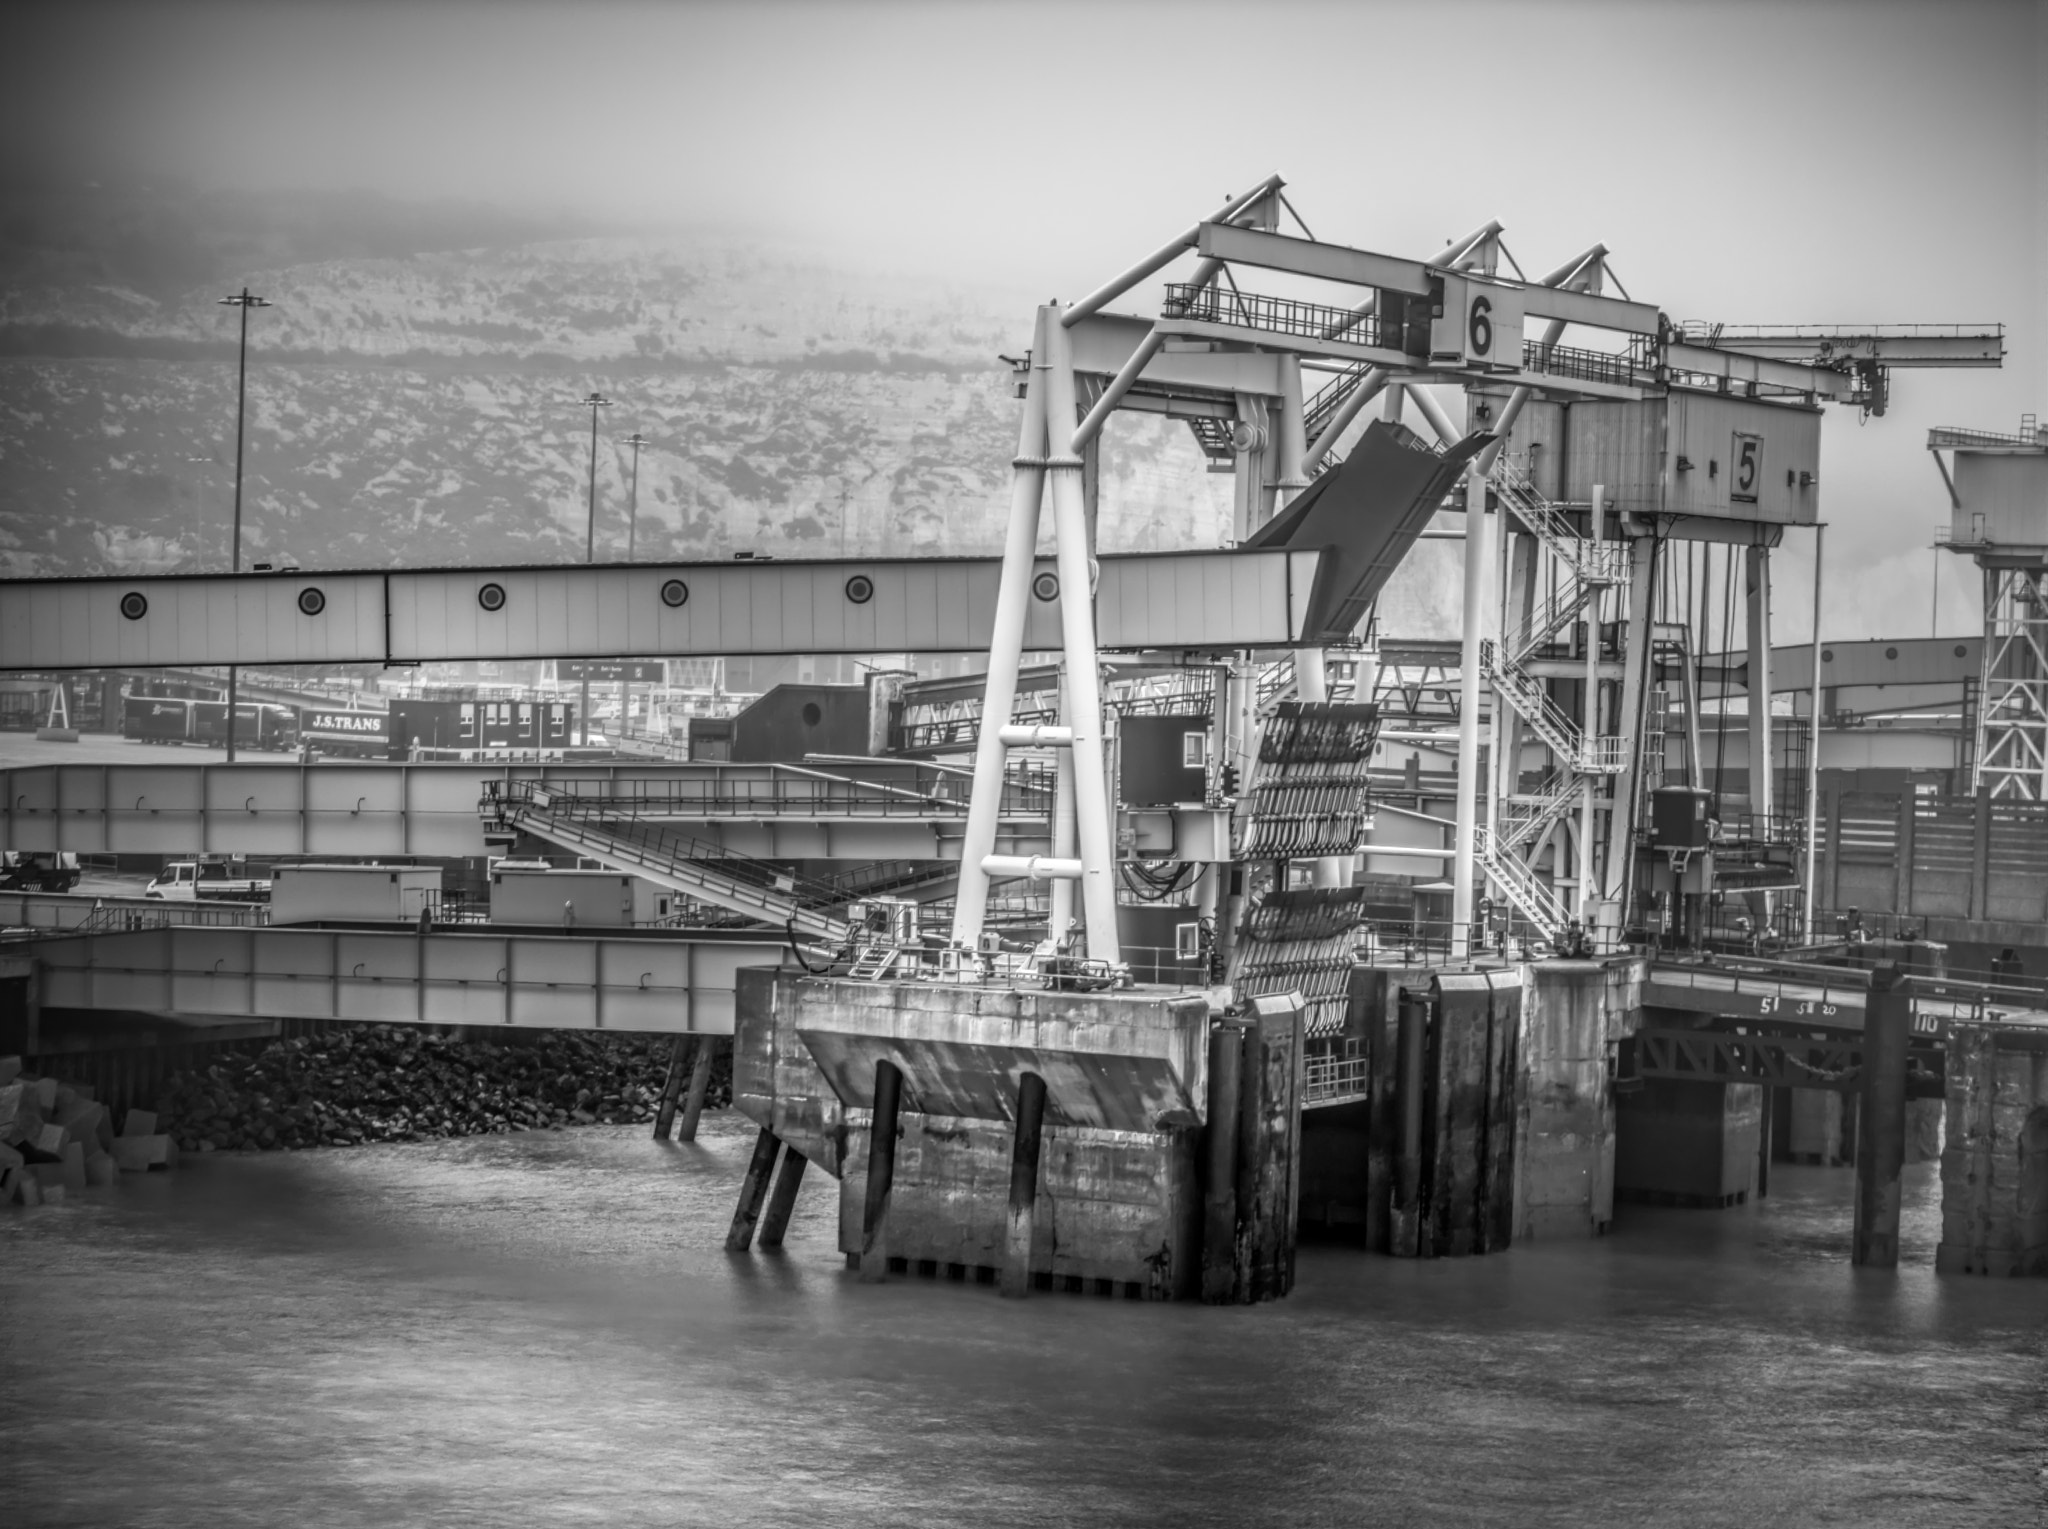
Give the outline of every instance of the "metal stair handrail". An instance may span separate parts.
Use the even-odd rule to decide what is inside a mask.
[[[1543,884],[1532,869],[1511,852],[1501,849],[1488,829],[1480,827],[1475,830],[1475,846],[1477,858],[1489,877],[1520,912],[1554,941],[1564,932],[1571,919],[1569,910],[1555,892]]]

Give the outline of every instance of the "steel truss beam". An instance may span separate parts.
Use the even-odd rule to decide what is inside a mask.
[[[1992,796],[2033,801],[2048,800],[2048,607],[2048,571],[2038,567],[1988,567],[1984,569],[1985,626],[1976,745],[1975,790]]]
[[[1714,1083],[1746,1083],[1852,1092],[1861,1087],[1862,1044],[1860,1040],[1645,1028],[1637,1032],[1619,1067],[1623,1076]],[[1944,1054],[1937,1048],[1915,1047],[1913,1058],[1920,1097],[1930,1096],[1929,1081],[1940,1077]]]

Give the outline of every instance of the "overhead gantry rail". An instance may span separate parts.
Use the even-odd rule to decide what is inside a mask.
[[[1883,415],[1888,401],[1888,372],[1894,368],[2000,368],[2005,355],[2003,324],[1735,325],[1686,320],[1665,342],[1663,361],[1668,381],[1700,386],[1744,385],[1752,395],[1794,392],[1805,386],[1819,397],[1864,405],[1874,415]]]
[[[588,565],[0,581],[0,670],[359,662],[397,665],[474,659],[981,651],[990,645],[1000,563],[994,558],[901,558],[651,565]],[[1287,646],[1314,639],[1303,626],[1323,552],[1316,550],[1106,555],[1100,558],[1095,608],[1104,649],[1201,651]],[[1024,641],[1037,649],[1058,646],[1062,583],[1051,559],[1034,568]]]
[[[728,1035],[733,1031],[736,973],[742,967],[779,966],[788,953],[783,931],[565,933],[527,929],[272,926],[233,929],[175,926],[127,932],[74,934],[15,943],[8,954],[36,961],[43,1007],[218,1019],[277,1018]]]

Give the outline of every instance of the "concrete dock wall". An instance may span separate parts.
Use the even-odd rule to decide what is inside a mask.
[[[1071,1280],[1115,1286],[1099,1293],[1164,1298],[1191,1297],[1198,1271],[1201,1198],[1197,1182],[1195,1130],[1135,1133],[1076,1127],[1047,1127],[1043,1137],[1031,1270],[1061,1286]],[[1010,1174],[1012,1128],[1005,1123],[905,1112],[901,1118],[889,1228],[889,1253],[928,1274],[971,1277],[1001,1265]],[[850,1255],[860,1251],[867,1162],[869,1111],[854,1109],[839,1190],[840,1249]]]

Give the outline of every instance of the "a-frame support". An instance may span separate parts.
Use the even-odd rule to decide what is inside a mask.
[[[1112,831],[1104,764],[1103,723],[1093,601],[1094,557],[1089,541],[1080,455],[1075,446],[1076,398],[1069,340],[1058,309],[1047,305],[1038,311],[996,609],[972,792],[956,900],[953,940],[963,947],[979,942],[991,873],[1078,881],[1089,957],[1119,965]],[[1073,858],[994,855],[1009,747],[1025,742],[1068,749],[1072,763],[1075,852]],[[1010,725],[1030,601],[1050,594],[1059,605],[1065,675],[1060,726],[1018,730]],[[1044,499],[1050,494],[1053,515],[1058,589],[1034,588],[1033,562]]]

